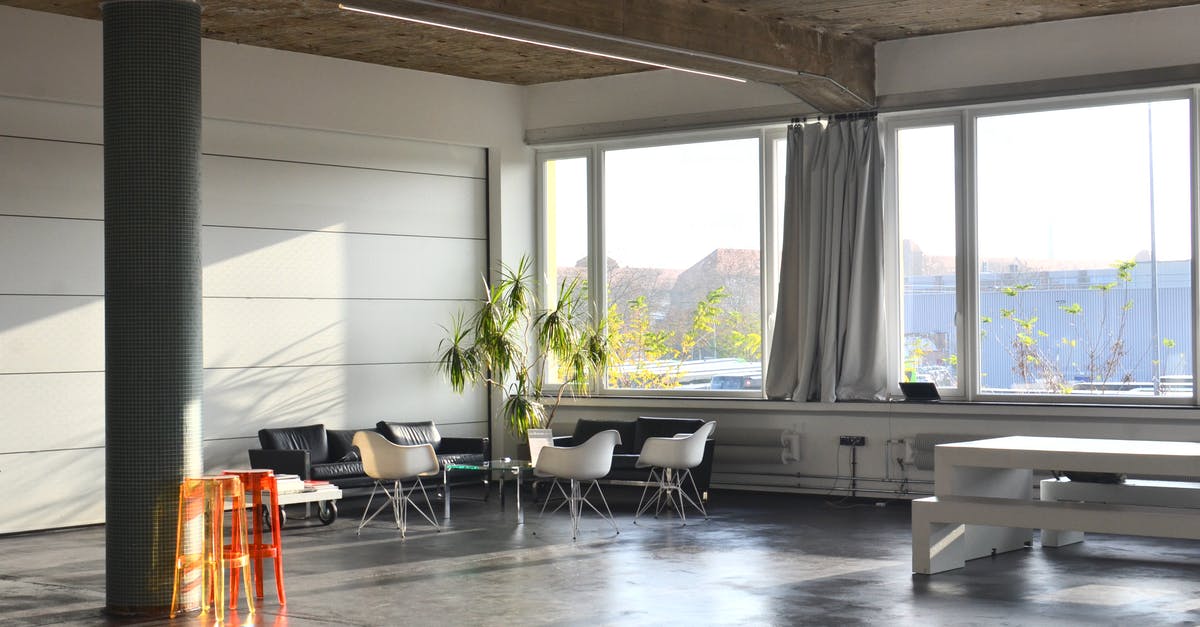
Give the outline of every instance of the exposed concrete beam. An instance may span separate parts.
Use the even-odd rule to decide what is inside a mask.
[[[830,113],[869,109],[875,106],[873,43],[827,33],[684,0],[341,0],[342,4],[373,11],[535,41],[779,85],[821,111]]]

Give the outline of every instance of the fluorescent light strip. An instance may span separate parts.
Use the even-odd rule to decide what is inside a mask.
[[[507,40],[554,49],[666,69],[726,80],[742,83],[748,82],[741,78],[639,59],[534,40],[474,29],[456,26],[443,23],[339,4],[339,9],[365,14],[401,20],[414,23]]]

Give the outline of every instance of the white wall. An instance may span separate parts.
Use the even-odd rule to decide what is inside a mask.
[[[215,42],[203,42],[202,238],[204,271],[204,450],[207,469],[247,465],[245,450],[256,445],[255,432],[263,426],[324,422],[335,427],[366,427],[381,419],[437,419],[447,435],[486,435],[485,394],[454,395],[432,369],[441,324],[474,296],[485,261],[489,231],[506,239],[492,252],[510,259],[529,249],[533,239],[531,153],[521,142],[523,95],[519,88]],[[11,496],[0,504],[0,533],[99,522],[103,520],[103,325],[101,89],[100,23],[0,7],[0,208],[0,483]]]
[[[1200,23],[1200,6],[1187,6],[1145,12],[922,37],[882,42],[876,45],[876,88],[879,96],[1090,75],[1200,63],[1200,46],[1196,42],[1196,25]]]
[[[617,132],[645,132],[649,129],[680,127],[744,120],[781,119],[813,110],[809,105],[780,87],[758,83],[742,83],[668,70],[656,70],[630,74],[583,80],[566,81],[529,86],[525,122],[528,133],[536,138],[539,133],[578,135],[610,134]]]

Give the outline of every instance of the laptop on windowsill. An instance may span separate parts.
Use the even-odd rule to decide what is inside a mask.
[[[900,382],[899,384],[906,401],[915,402],[936,402],[940,400],[940,396],[934,383],[930,382]]]

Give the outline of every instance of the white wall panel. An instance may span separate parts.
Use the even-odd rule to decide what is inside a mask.
[[[203,223],[213,225],[239,226],[481,238],[485,237],[486,182],[482,179],[317,165],[302,163],[253,160],[208,155],[202,159],[202,183]]]
[[[453,316],[469,304],[456,301],[419,301],[304,299],[210,299],[204,301],[204,363],[206,367],[249,367],[427,362],[434,360],[442,334],[441,325],[448,324]]]
[[[104,521],[104,484],[105,472],[103,448],[95,448],[7,454],[0,455],[0,474],[4,486],[19,486],[20,491],[9,491],[5,499],[0,499],[0,534],[36,529],[45,529],[99,523]]]
[[[27,451],[41,451],[87,447],[103,447],[105,442],[104,410],[105,406],[104,374],[100,372],[80,373],[16,374],[0,376],[0,401],[4,410],[0,414],[0,454]],[[0,477],[7,486],[8,477]]]
[[[240,469],[249,469],[250,465],[247,451],[251,448],[259,448],[259,443],[255,434],[248,437],[213,440],[205,440],[203,444],[203,465],[205,474],[220,474],[223,470]]]
[[[875,49],[877,94],[884,95],[1089,75],[1200,63],[1200,47],[1196,46],[1195,27],[1200,21],[1200,6],[1187,6],[1134,13],[953,33],[880,42]]]
[[[213,296],[340,298],[404,298],[459,299],[473,297],[479,284],[474,280],[485,266],[485,242],[477,240],[312,232],[235,229],[210,227],[203,230],[204,294]]]
[[[5,96],[0,96],[0,135],[34,138],[41,140],[54,140],[84,142],[100,146],[103,141],[102,109],[98,106]],[[6,66],[22,64],[0,64],[0,74]],[[12,40],[0,39],[0,43],[7,44]]]
[[[311,163],[480,178],[486,178],[486,160],[484,151],[477,148],[432,142],[416,141],[341,132],[213,119],[206,119],[203,131],[203,151],[208,154],[231,155]]]
[[[103,294],[103,223],[98,221],[0,216],[0,293],[13,294]]]
[[[0,373],[21,373],[99,371],[104,369],[104,314],[103,299],[98,297],[52,296],[17,296],[0,296]],[[0,397],[0,402],[7,408],[7,401]],[[7,416],[6,408],[2,415]]]
[[[103,218],[103,149],[101,145],[12,137],[0,137],[0,163],[5,164],[0,170],[0,190],[4,190],[0,213],[7,214],[97,219]],[[0,99],[0,111],[3,110],[4,99]]]
[[[479,436],[486,433],[486,393],[472,389],[461,395],[455,394],[434,370],[433,364],[402,364],[398,365],[325,366],[286,368],[207,369],[204,374],[204,437],[209,440],[255,435],[259,428],[322,423],[332,428],[368,428],[380,420],[434,420],[440,423],[479,423]]]

